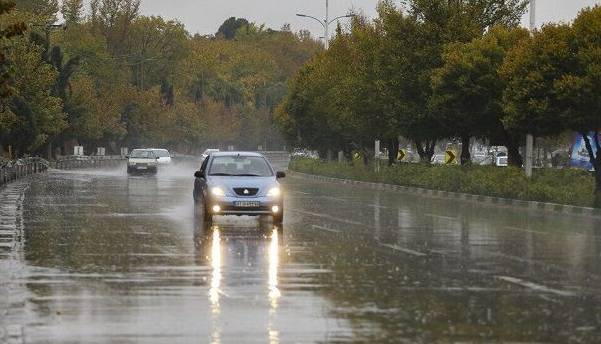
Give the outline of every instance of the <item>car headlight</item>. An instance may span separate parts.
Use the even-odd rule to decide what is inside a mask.
[[[279,187],[273,187],[268,191],[267,196],[274,197],[279,197],[281,193],[281,191]]]
[[[215,196],[224,196],[225,194],[224,190],[218,187],[213,187],[211,190],[211,194]]]

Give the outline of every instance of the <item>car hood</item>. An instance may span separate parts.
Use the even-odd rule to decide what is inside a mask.
[[[259,188],[259,195],[265,195],[271,187],[279,186],[279,184],[274,176],[266,177],[241,177],[219,176],[209,176],[207,182],[209,187],[219,187],[225,189],[227,193],[233,194],[233,188],[243,187],[244,188]]]

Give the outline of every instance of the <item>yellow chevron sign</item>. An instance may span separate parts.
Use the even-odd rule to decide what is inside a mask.
[[[451,150],[447,150],[445,153],[445,164],[452,165],[457,165],[458,163],[457,156],[455,152]]]
[[[399,149],[397,156],[397,160],[401,162],[407,157],[407,151],[403,149]]]

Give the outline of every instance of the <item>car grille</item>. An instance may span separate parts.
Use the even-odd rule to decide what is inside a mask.
[[[234,192],[238,195],[241,196],[256,196],[259,190],[258,188],[233,188]]]

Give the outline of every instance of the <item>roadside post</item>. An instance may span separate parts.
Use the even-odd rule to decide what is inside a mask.
[[[338,161],[339,163],[343,163],[344,161],[344,153],[343,151],[339,151],[338,154]]]
[[[380,151],[380,140],[376,140],[375,143],[375,158],[374,160],[375,172],[379,172],[380,170],[380,163],[379,159]]]
[[[74,155],[77,156],[83,156],[84,154],[83,146],[74,146]]]

